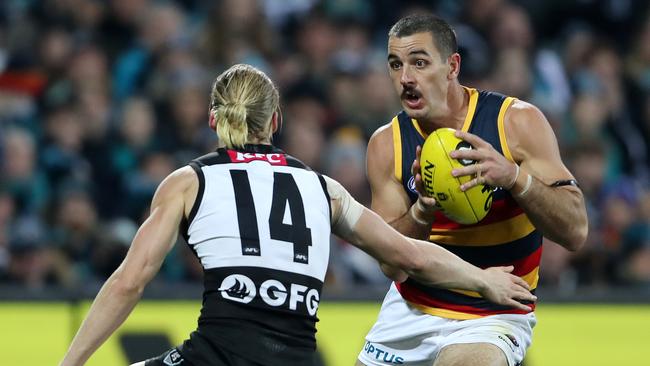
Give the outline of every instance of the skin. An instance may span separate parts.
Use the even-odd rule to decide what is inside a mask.
[[[63,360],[60,366],[83,365],[90,357],[126,319],[141,297],[145,286],[157,273],[167,253],[171,250],[179,233],[179,226],[183,217],[188,217],[198,191],[199,182],[194,170],[189,167],[183,167],[169,175],[159,186],[152,201],[150,216],[139,229],[123,262],[102,287]],[[494,302],[527,310],[531,310],[516,300],[534,301],[536,297],[532,295],[526,282],[511,274],[513,267],[495,267],[481,270],[435,244],[408,238],[400,234],[388,225],[374,212],[364,208],[353,228],[336,225],[333,232],[373,256],[379,261],[399,269],[404,273],[432,286],[463,289],[477,291]],[[343,213],[342,197],[350,195],[342,189],[334,190],[341,185],[331,180],[327,188],[332,190],[331,200],[332,208],[332,222],[337,222]],[[251,138],[247,143],[260,144],[270,144],[271,135],[278,127],[278,116],[275,112],[269,122],[270,127],[263,138]],[[210,125],[214,125],[212,114]]]
[[[517,99],[506,111],[504,123],[508,146],[515,162],[510,161],[500,154],[487,142],[475,135],[461,131],[468,110],[469,96],[457,80],[461,62],[459,54],[441,55],[430,33],[425,32],[403,37],[390,36],[388,43],[388,63],[390,76],[403,108],[409,116],[416,119],[424,132],[429,133],[439,128],[448,127],[458,130],[456,136],[469,142],[476,149],[450,152],[450,157],[458,159],[473,159],[479,163],[451,172],[456,176],[473,176],[473,180],[460,188],[466,190],[477,184],[487,184],[508,189],[534,225],[547,237],[571,251],[579,250],[586,239],[588,227],[584,198],[580,189],[572,186],[548,187],[554,181],[574,178],[561,160],[556,138],[546,118],[535,106]],[[394,175],[394,156],[391,126],[387,124],[376,131],[368,142],[367,167],[372,196],[371,208],[403,235],[426,240],[434,218],[435,200],[424,195],[419,160],[421,147],[417,148],[412,170],[419,195],[418,202],[411,206],[407,193]],[[439,353],[435,366],[473,364],[477,352],[486,359],[497,360],[483,363],[487,365],[506,365],[505,357],[499,349],[488,344],[474,344],[476,351],[463,357],[465,345],[449,345]],[[533,182],[523,197],[519,195],[526,185],[529,174]],[[417,101],[410,101],[405,97],[409,91],[418,97]],[[383,268],[386,273],[399,272],[397,268]],[[518,176],[515,163],[521,167]]]

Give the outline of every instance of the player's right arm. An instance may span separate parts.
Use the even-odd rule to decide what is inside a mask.
[[[100,346],[124,321],[138,302],[145,286],[157,273],[165,257],[176,241],[182,216],[189,211],[187,202],[193,202],[198,186],[196,175],[190,167],[184,167],[171,174],[159,186],[152,200],[150,215],[139,229],[124,260],[102,287],[85,318],[60,366],[83,365],[86,361]]]
[[[420,196],[417,202],[411,206],[410,200],[402,185],[395,176],[395,158],[391,123],[378,129],[369,140],[367,152],[367,172],[372,196],[371,209],[384,219],[388,223],[399,232],[409,237],[421,239],[427,239],[430,232],[431,225],[434,219],[434,208],[435,200],[431,198]],[[415,174],[415,180],[420,179],[419,174]],[[417,173],[419,170],[419,165],[414,167]]]
[[[332,206],[332,227],[334,233],[371,255],[380,262],[402,270],[409,276],[421,283],[442,288],[469,290],[478,292],[489,301],[527,311],[531,309],[516,300],[536,301],[535,296],[530,293],[528,284],[520,278],[511,274],[513,267],[497,267],[482,269],[464,261],[456,255],[433,243],[407,238],[388,225],[377,214],[361,205],[337,182],[325,176]],[[394,278],[394,280],[406,280],[403,278]]]

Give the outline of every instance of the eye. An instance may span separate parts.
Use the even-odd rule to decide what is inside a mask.
[[[402,64],[402,63],[397,61],[393,61],[389,63],[389,67],[393,70],[399,70],[401,68]]]
[[[417,59],[415,62],[415,66],[419,68],[425,67],[427,64],[427,62],[425,60],[421,59]]]

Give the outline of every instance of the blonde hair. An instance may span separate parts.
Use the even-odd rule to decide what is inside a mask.
[[[252,66],[244,64],[238,64],[231,67],[216,78],[211,93],[210,109],[214,116],[217,131],[219,138],[227,148],[243,147],[247,143],[254,139],[266,139],[270,134],[270,123],[273,113],[279,109],[279,92],[269,77],[263,72]]]

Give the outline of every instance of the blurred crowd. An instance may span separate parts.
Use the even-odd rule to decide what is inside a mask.
[[[532,102],[543,110],[556,132],[564,161],[579,181],[586,198],[590,223],[589,240],[581,251],[572,255],[553,243],[545,245],[540,283],[569,291],[579,286],[608,286],[626,284],[650,285],[650,14],[646,1],[624,0],[541,1],[473,0],[455,1],[339,0],[2,0],[0,6],[0,282],[37,288],[48,285],[76,286],[105,279],[119,265],[139,224],[146,218],[151,197],[160,181],[175,169],[216,147],[217,135],[207,125],[209,89],[213,78],[233,63],[249,63],[267,72],[279,86],[285,124],[274,142],[310,166],[338,180],[360,201],[368,206],[370,194],[365,175],[365,146],[370,135],[400,110],[399,100],[387,75],[386,52],[387,30],[401,16],[415,12],[435,12],[454,24],[462,56],[461,83],[483,89],[494,90]],[[387,284],[374,261],[348,244],[333,238],[327,286],[346,290],[358,284]],[[156,281],[200,281],[202,269],[187,246],[180,244],[171,251]]]

